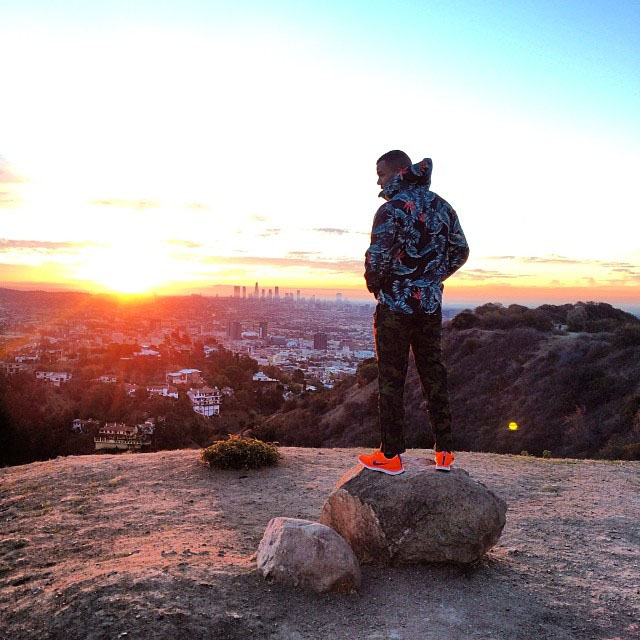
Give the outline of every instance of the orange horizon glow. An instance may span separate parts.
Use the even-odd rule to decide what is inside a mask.
[[[285,252],[281,257],[253,255],[216,255],[200,243],[168,239],[166,231],[115,234],[99,243],[16,243],[5,247],[5,256],[16,262],[0,264],[0,286],[13,288],[78,290],[98,294],[130,296],[203,294],[226,296],[233,295],[233,286],[245,286],[248,295],[252,295],[255,282],[267,293],[278,285],[281,295],[301,289],[302,295],[331,299],[340,290],[349,299],[373,303],[374,299],[366,290],[363,278],[363,262],[358,259],[325,256],[306,252]],[[628,306],[640,306],[638,279],[633,263],[570,259],[552,254],[547,256],[521,257],[508,256],[471,259],[458,273],[445,282],[445,305],[477,306],[486,302],[520,303],[529,306],[547,303],[563,303],[594,300]],[[358,244],[366,244],[364,237]]]
[[[506,305],[516,303],[528,306],[538,306],[542,304],[560,304],[593,301],[636,307],[640,307],[640,297],[636,286],[529,286],[478,284],[471,286],[452,283],[445,286],[444,305],[462,305],[475,306],[490,302],[499,302]],[[233,296],[233,287],[243,283],[239,282],[207,284],[200,281],[166,283],[156,287],[135,289],[133,285],[120,288],[97,282],[74,280],[51,282],[40,280],[20,280],[0,281],[0,287],[20,290],[75,291],[99,295],[109,295],[125,301],[150,297],[154,295],[167,296],[178,295]],[[295,292],[299,288],[304,297],[314,295],[318,298],[334,299],[337,292],[341,292],[346,300],[375,304],[375,300],[363,285],[359,287],[352,282],[343,282],[344,286],[318,286],[314,283],[286,284],[283,279],[279,285],[281,298],[287,292]],[[246,282],[247,295],[252,294],[254,282]],[[260,289],[274,289],[274,284],[260,284]]]

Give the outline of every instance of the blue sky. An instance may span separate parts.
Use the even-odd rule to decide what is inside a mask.
[[[640,282],[639,211],[634,169],[640,164],[640,3],[630,2],[187,2],[21,2],[0,2],[0,55],[11,62],[5,77],[0,116],[0,214],[6,244],[0,246],[0,282],[21,268],[24,278],[100,280],[97,264],[136,246],[136,238],[151,233],[158,250],[145,255],[145,264],[173,261],[171,270],[182,282],[202,280],[242,284],[260,263],[264,279],[279,277],[300,286],[309,284],[361,286],[360,262],[376,206],[374,159],[390,148],[404,148],[416,161],[427,155],[434,158],[433,188],[456,207],[472,248],[471,261],[455,282],[461,285],[629,287]],[[124,247],[121,230],[105,237],[104,216],[131,232]],[[91,247],[102,242],[104,252],[92,264]],[[66,253],[61,242],[77,248]]]

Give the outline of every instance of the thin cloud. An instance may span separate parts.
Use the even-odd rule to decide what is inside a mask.
[[[326,227],[324,228],[314,228],[313,230],[317,232],[327,233],[340,235],[349,233],[349,231],[345,229],[337,228]]]
[[[257,234],[260,237],[267,237],[279,234],[282,230],[279,228],[267,228],[264,232]],[[244,234],[244,231],[239,233]]]
[[[197,242],[186,240],[168,240],[168,244],[176,246],[184,247],[189,248],[200,248],[204,246],[203,244]]]
[[[635,272],[633,269],[626,267],[615,267],[611,269],[612,271],[617,272],[629,274],[634,274],[635,276]]]
[[[528,276],[525,275],[508,273],[500,271],[477,268],[478,269],[464,269],[456,274],[456,279],[464,279],[477,281],[486,280],[493,280],[514,279]]]
[[[619,268],[628,268],[636,271],[640,266],[625,262],[607,261],[588,259],[576,259],[554,254],[548,256],[491,256],[487,259],[505,261],[509,260],[531,264],[555,264],[580,265],[599,266],[616,270]]]
[[[90,200],[90,204],[100,206],[121,208],[130,209],[143,210],[155,208],[159,206],[158,202],[152,200],[138,199],[125,199],[110,198],[106,199]]]
[[[289,251],[286,256],[298,257],[302,257],[314,255],[317,255],[321,252],[301,251]]]
[[[0,238],[0,252],[5,252],[17,250],[24,250],[40,252],[46,252],[64,250],[76,250],[96,246],[96,243],[88,241],[78,242],[64,241],[60,242],[29,240],[17,240]]]

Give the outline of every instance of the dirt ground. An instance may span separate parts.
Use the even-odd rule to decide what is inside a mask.
[[[291,640],[398,639],[630,639],[640,637],[640,463],[541,459],[459,452],[456,463],[508,501],[507,523],[500,542],[481,562],[471,567],[421,566],[385,569],[364,567],[361,592],[353,596],[320,595],[266,583],[255,569],[255,552],[268,521],[276,515],[318,520],[324,500],[342,474],[355,463],[356,450],[284,448],[280,466],[253,472],[213,471],[201,465],[195,450],[145,454],[70,457],[0,470],[0,639],[284,639]],[[414,450],[409,457],[429,456],[432,452]]]

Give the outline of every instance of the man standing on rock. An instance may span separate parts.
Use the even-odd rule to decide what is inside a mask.
[[[448,203],[429,189],[433,162],[427,158],[414,165],[404,151],[394,150],[383,155],[377,162],[378,185],[382,187],[381,195],[387,202],[379,208],[374,218],[370,245],[365,256],[365,278],[368,290],[374,294],[378,302],[374,316],[374,329],[378,366],[379,395],[380,451],[359,456],[359,462],[367,468],[393,475],[403,473],[404,469],[400,455],[405,451],[403,394],[410,347],[413,351],[435,437],[435,460],[437,469],[449,471],[454,458],[446,371],[441,355],[442,294],[444,287],[442,283],[465,263],[469,254],[469,248],[456,213]]]

